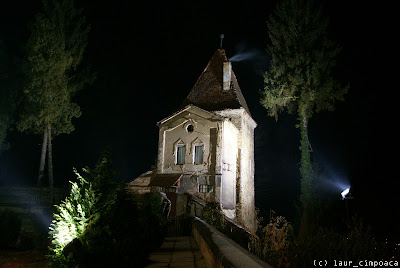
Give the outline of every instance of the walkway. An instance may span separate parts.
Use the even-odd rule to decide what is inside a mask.
[[[188,236],[181,236],[179,237],[166,237],[161,247],[157,250],[151,253],[149,257],[150,264],[145,267],[178,267],[201,268],[207,268],[203,257],[196,243],[192,237]]]

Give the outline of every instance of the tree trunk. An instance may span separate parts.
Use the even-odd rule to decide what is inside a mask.
[[[300,167],[301,181],[300,188],[301,186],[300,200],[302,208],[302,212],[300,226],[300,235],[304,237],[308,235],[310,225],[313,221],[313,207],[314,195],[312,181],[313,177],[313,173],[311,163],[311,155],[310,157],[311,148],[308,137],[308,124],[307,109],[304,105],[300,111],[300,115],[299,119],[300,123],[300,131],[301,137],[300,144],[301,158]]]
[[[47,127],[48,135],[48,168],[49,186],[49,190],[51,203],[54,204],[54,185],[53,174],[52,155],[52,144],[51,127],[49,123]]]
[[[300,198],[303,205],[308,205],[311,203],[313,194],[312,189],[312,171],[310,151],[310,145],[308,137],[308,127],[307,108],[303,107],[301,110],[300,123],[300,130],[301,138],[300,142],[301,158],[300,168],[301,180],[301,194]]]
[[[42,182],[44,174],[45,163],[47,147],[48,139],[48,134],[47,127],[45,127],[44,130],[42,145],[41,156],[39,165],[39,169],[37,185],[39,188],[42,184]]]

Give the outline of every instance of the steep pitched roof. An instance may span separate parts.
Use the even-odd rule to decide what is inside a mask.
[[[190,104],[192,104],[208,111],[215,111],[227,109],[237,109],[243,107],[249,115],[251,115],[246,102],[241,91],[233,70],[231,72],[231,82],[229,91],[223,91],[223,63],[228,61],[226,54],[224,49],[218,49],[211,58],[203,72],[200,76],[188,95],[183,104],[183,106]]]

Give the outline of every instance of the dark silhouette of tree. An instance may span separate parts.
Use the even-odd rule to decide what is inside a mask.
[[[314,112],[325,110],[333,111],[335,102],[343,99],[344,94],[348,91],[348,86],[343,87],[339,82],[332,77],[332,71],[336,64],[336,57],[340,51],[339,46],[327,38],[328,19],[323,15],[321,6],[317,6],[314,1],[300,0],[285,0],[278,4],[267,22],[270,42],[266,49],[271,58],[270,65],[264,76],[264,88],[261,99],[261,103],[268,111],[268,115],[278,119],[278,114],[284,110],[288,112],[297,114],[299,124],[295,126],[300,128],[301,138],[300,142],[301,160],[300,166],[301,182],[301,190],[300,199],[303,214],[301,226],[307,228],[309,219],[312,212],[312,200],[314,199],[313,174],[310,157],[312,150],[308,135],[308,123]]]
[[[16,75],[13,69],[18,65],[15,60],[14,55],[11,56],[9,51],[6,47],[5,43],[0,39],[0,154],[4,151],[8,149],[10,145],[7,139],[7,135],[12,129],[15,123],[14,116],[18,102],[19,93],[18,90],[18,80],[16,79]]]
[[[7,88],[4,84],[4,81],[7,76],[6,71],[6,55],[4,43],[0,39],[0,153],[7,149],[8,145],[5,140],[6,138],[7,131],[9,127],[10,123],[9,116],[9,112],[7,108],[5,108],[7,105],[7,99],[9,94]]]
[[[23,69],[26,81],[23,92],[24,100],[23,110],[17,126],[20,131],[43,135],[43,139],[38,179],[38,186],[42,184],[47,149],[48,157],[48,172],[50,193],[52,197],[53,181],[52,150],[52,138],[62,133],[69,133],[74,130],[72,119],[81,116],[80,107],[72,101],[73,96],[86,84],[93,81],[95,77],[87,70],[77,70],[82,60],[84,51],[87,45],[87,38],[90,27],[85,22],[85,17],[81,16],[82,11],[74,8],[72,0],[43,0],[44,12],[37,14],[34,22],[31,26],[31,33],[26,46],[26,58]]]

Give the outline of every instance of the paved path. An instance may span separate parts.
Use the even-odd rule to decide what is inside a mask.
[[[179,237],[166,237],[161,247],[157,250],[151,253],[149,257],[150,264],[145,267],[180,267],[205,268],[206,266],[202,255],[196,243],[191,236],[181,236]]]

